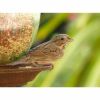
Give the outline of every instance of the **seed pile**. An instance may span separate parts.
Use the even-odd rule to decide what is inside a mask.
[[[3,64],[8,63],[12,61],[24,52],[25,52],[30,48],[32,39],[33,18],[31,15],[32,14],[24,14],[20,13],[22,14],[18,13],[15,14],[11,13],[13,14],[7,13],[0,13],[0,64]]]

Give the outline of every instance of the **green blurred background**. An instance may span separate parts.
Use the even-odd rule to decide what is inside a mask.
[[[63,33],[67,34],[75,40],[69,45],[69,46],[65,48],[64,55],[61,59],[57,60],[54,65],[54,69],[50,71],[44,71],[39,74],[36,78],[36,79],[28,83],[26,86],[45,87],[49,87],[47,86],[54,87],[87,87],[85,86],[92,87],[90,86],[95,87],[100,86],[100,14],[98,13],[93,13],[95,14],[89,13],[65,13],[42,13],[41,16],[40,24],[36,39],[35,44],[33,47],[45,41],[47,41],[55,34]]]

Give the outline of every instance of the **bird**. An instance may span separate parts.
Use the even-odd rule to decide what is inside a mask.
[[[64,34],[57,34],[53,36],[50,40],[39,45],[31,49],[27,54],[17,61],[9,63],[10,64],[0,65],[1,66],[3,66],[8,67],[6,66],[14,67],[23,66],[21,67],[30,66],[37,67],[41,66],[39,67],[48,66],[53,66],[53,62],[57,61],[56,60],[61,58],[64,54],[64,50],[65,46],[67,46],[73,39],[68,36],[70,35]]]

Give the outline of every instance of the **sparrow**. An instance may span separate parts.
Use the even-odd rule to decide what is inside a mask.
[[[64,54],[64,50],[65,46],[66,46],[72,41],[72,37],[71,39],[68,35],[64,34],[57,34],[55,35],[51,38],[52,39],[39,45],[30,50],[27,55],[23,56],[22,58],[17,61],[7,64],[3,65],[0,65],[1,66],[16,67],[20,66],[23,67],[28,66],[37,67],[41,66],[39,67],[46,66],[53,66],[53,62],[54,62],[58,59],[62,57]]]

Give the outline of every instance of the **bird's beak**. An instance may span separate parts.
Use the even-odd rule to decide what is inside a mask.
[[[68,36],[66,42],[69,43],[67,42],[72,42],[73,40],[73,39],[69,37]]]
[[[65,45],[63,45],[63,47],[64,49],[66,45],[73,41],[73,39],[69,37],[68,37]]]

